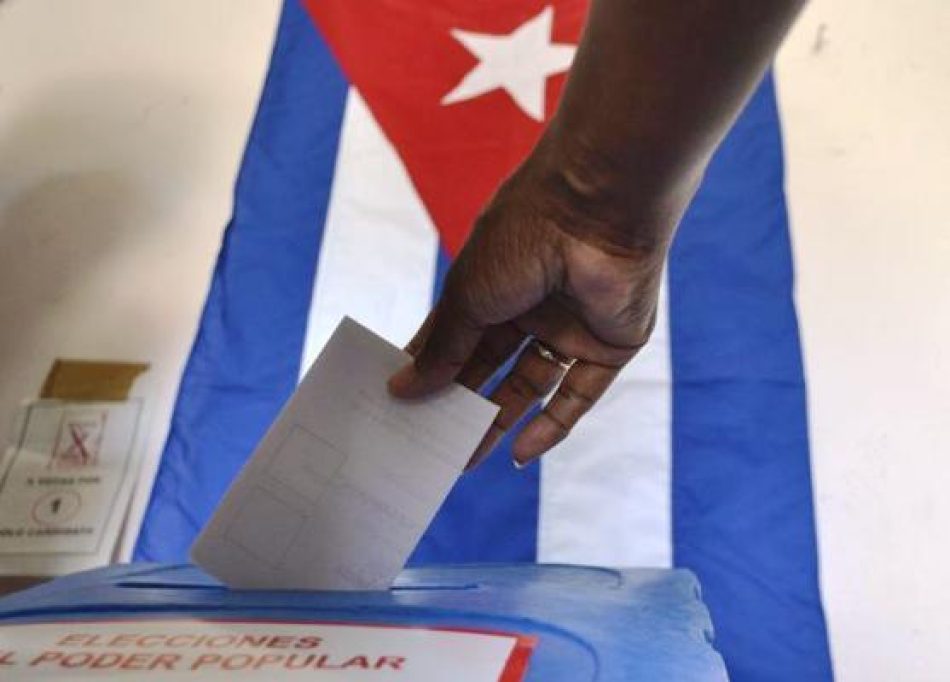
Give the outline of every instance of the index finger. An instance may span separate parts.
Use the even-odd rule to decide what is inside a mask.
[[[451,298],[443,296],[413,342],[414,360],[390,378],[388,386],[394,396],[405,399],[411,399],[423,397],[451,384],[473,353],[485,331],[485,325],[479,323],[469,315]]]

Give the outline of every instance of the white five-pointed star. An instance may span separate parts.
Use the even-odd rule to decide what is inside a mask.
[[[549,6],[507,35],[483,34],[454,29],[450,33],[480,61],[440,102],[447,105],[471,99],[502,87],[527,115],[540,122],[544,117],[546,80],[549,76],[568,70],[575,51],[574,45],[552,43],[553,8]]]

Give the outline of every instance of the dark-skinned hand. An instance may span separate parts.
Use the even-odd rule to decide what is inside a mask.
[[[664,262],[674,230],[713,152],[764,73],[804,0],[722,0],[713,3],[694,0],[592,0],[588,18],[558,109],[535,150],[489,202],[448,275],[442,297],[408,347],[415,361],[390,379],[390,391],[399,398],[420,398],[456,381],[477,390],[516,352],[516,363],[489,398],[501,406],[499,416],[472,458],[473,466],[538,402],[553,392],[540,413],[525,425],[513,444],[515,463],[526,464],[563,440],[648,339],[653,324]]]
[[[570,192],[557,191],[537,152],[501,187],[477,221],[472,234],[447,275],[442,297],[406,349],[416,359],[390,380],[392,394],[407,399],[423,397],[455,381],[478,391],[514,353],[519,353],[513,367],[488,397],[502,409],[468,466],[476,466],[502,437],[537,403],[552,394],[540,412],[525,425],[513,444],[515,464],[525,465],[565,438],[581,417],[588,412],[649,337],[653,324],[666,249],[663,241],[655,248],[632,248],[611,243],[601,231],[586,225],[591,213],[578,211]],[[651,225],[650,234],[671,232],[672,224],[659,228]],[[674,210],[666,222],[673,223],[678,216]]]

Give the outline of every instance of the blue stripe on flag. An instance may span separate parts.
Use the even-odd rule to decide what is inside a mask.
[[[502,562],[535,561],[537,554],[537,536],[539,505],[539,466],[535,464],[519,472],[512,465],[511,448],[512,438],[505,437],[493,454],[473,472],[463,475],[450,493],[410,560],[411,565],[459,562]],[[438,298],[450,261],[444,249],[440,249],[436,275],[435,298]],[[488,393],[497,380],[485,388]]]
[[[803,371],[792,295],[793,277],[783,184],[783,161],[773,82],[767,77],[720,148],[676,238],[669,265],[673,393],[673,491],[674,561],[697,572],[716,625],[716,642],[728,664],[733,682],[792,681],[821,682],[832,678],[818,585]]]
[[[227,228],[198,333],[181,384],[169,434],[136,550],[137,560],[183,561],[192,541],[232,479],[293,390],[297,382],[317,258],[328,202],[348,84],[298,1],[285,2],[271,64],[238,179],[233,218]]]

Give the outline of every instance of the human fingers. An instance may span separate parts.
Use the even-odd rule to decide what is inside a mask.
[[[526,334],[511,322],[507,322],[502,324],[489,327],[469,359],[456,377],[457,382],[475,391],[479,390],[484,384],[518,349],[526,338]]]
[[[571,309],[570,303],[551,297],[543,303],[527,312],[518,319],[518,326],[527,333],[537,338],[544,339],[546,344],[564,356],[571,358],[580,358],[593,362],[606,365],[620,365],[626,363],[645,343],[642,336],[629,334],[627,345],[613,345],[594,334],[584,322],[581,316]]]
[[[483,335],[485,327],[464,311],[454,297],[444,295],[417,336],[422,338],[410,342],[409,351],[415,358],[391,377],[388,383],[389,390],[394,396],[405,399],[419,398],[445,387],[451,383],[468,360]]]
[[[427,315],[424,321],[408,344],[404,348],[405,352],[414,357],[419,353],[430,333],[435,320],[435,311],[431,310]]]
[[[601,397],[620,372],[623,366],[614,366],[578,361],[570,369],[561,381],[554,394],[544,407],[520,432],[513,445],[512,453],[516,465],[522,467],[539,457],[566,437],[578,422]]]
[[[543,345],[546,352],[542,355],[536,342],[532,342],[523,348],[513,368],[504,378],[488,398],[500,408],[497,416],[472,457],[466,469],[472,469],[485,459],[497,443],[533,406],[553,389],[564,374],[565,368]]]

